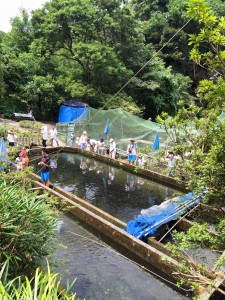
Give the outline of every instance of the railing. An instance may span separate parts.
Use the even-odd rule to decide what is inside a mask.
[[[24,137],[22,138],[17,138],[16,143],[19,149],[22,149],[24,147],[31,147],[33,145],[37,146],[41,145],[41,142],[39,138],[35,137]]]

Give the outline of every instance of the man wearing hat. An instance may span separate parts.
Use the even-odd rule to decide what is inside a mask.
[[[15,140],[17,137],[15,134],[14,130],[12,129],[11,128],[8,132],[7,140],[9,141],[9,146],[13,147],[15,144]]]
[[[115,159],[116,151],[116,144],[114,140],[114,139],[111,138],[110,140],[109,151],[109,156],[114,159]]]
[[[49,181],[50,175],[50,159],[47,152],[46,148],[43,148],[42,151],[42,155],[41,160],[38,164],[40,167],[41,165],[41,179],[46,187],[49,187],[50,183]]]
[[[87,139],[88,141],[87,132],[85,131],[83,131],[83,133],[80,138],[80,142],[79,140],[80,144],[80,148],[84,150],[86,150],[87,146]]]
[[[138,149],[134,139],[132,139],[131,138],[130,143],[127,148],[127,150],[128,160],[129,164],[134,164],[136,161],[138,153]]]

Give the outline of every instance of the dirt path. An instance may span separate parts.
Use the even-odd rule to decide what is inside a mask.
[[[19,121],[15,121],[10,119],[4,119],[0,118],[0,126],[4,126],[5,125],[9,126],[14,129],[15,133],[16,132],[16,128],[19,128],[23,129],[20,126],[20,125]],[[56,125],[56,124],[57,123],[48,121],[42,122],[38,121],[38,122],[44,124],[42,125],[47,125],[48,133],[51,128],[52,127]],[[64,143],[59,140],[59,143],[60,147],[66,146],[65,145],[65,143]],[[50,142],[48,138],[47,144],[49,147]],[[31,122],[33,122],[32,120]]]
[[[11,128],[20,127],[20,125],[19,121],[15,121],[10,119],[4,119],[0,118],[0,125],[7,125],[13,127]],[[39,122],[38,120],[38,122],[48,126],[48,131],[53,125],[54,127],[56,123],[55,122],[51,122],[45,121],[47,122]],[[33,122],[32,120],[31,122]]]

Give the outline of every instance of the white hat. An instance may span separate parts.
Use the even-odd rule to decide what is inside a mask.
[[[114,141],[113,140],[111,137],[110,142],[110,143]]]
[[[85,131],[83,131],[83,134],[87,134],[87,132]]]

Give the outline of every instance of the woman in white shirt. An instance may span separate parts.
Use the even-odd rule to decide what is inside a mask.
[[[116,145],[115,141],[111,138],[110,140],[109,155],[111,158],[115,159],[116,151]]]
[[[98,140],[97,150],[99,155],[103,155],[104,153],[104,140],[102,137],[102,140],[101,138],[99,142]]]
[[[84,150],[86,150],[87,146],[87,139],[88,141],[87,132],[85,131],[83,131],[83,133],[80,138],[80,142],[79,140],[80,144],[80,148]]]
[[[135,163],[137,159],[138,151],[137,146],[134,139],[132,139],[131,138],[130,143],[127,148],[127,150],[128,160],[129,164],[133,164]]]
[[[51,145],[53,148],[54,139],[57,145],[58,147],[59,145],[59,143],[57,139],[57,131],[55,127],[52,127],[50,130],[50,137]]]
[[[47,125],[46,127],[45,125],[41,127],[42,139],[42,146],[45,147],[47,146],[46,143],[48,135],[47,130]]]
[[[8,132],[7,140],[9,141],[9,146],[13,147],[15,144],[15,140],[17,137],[15,134],[14,130],[12,129],[11,128]]]

